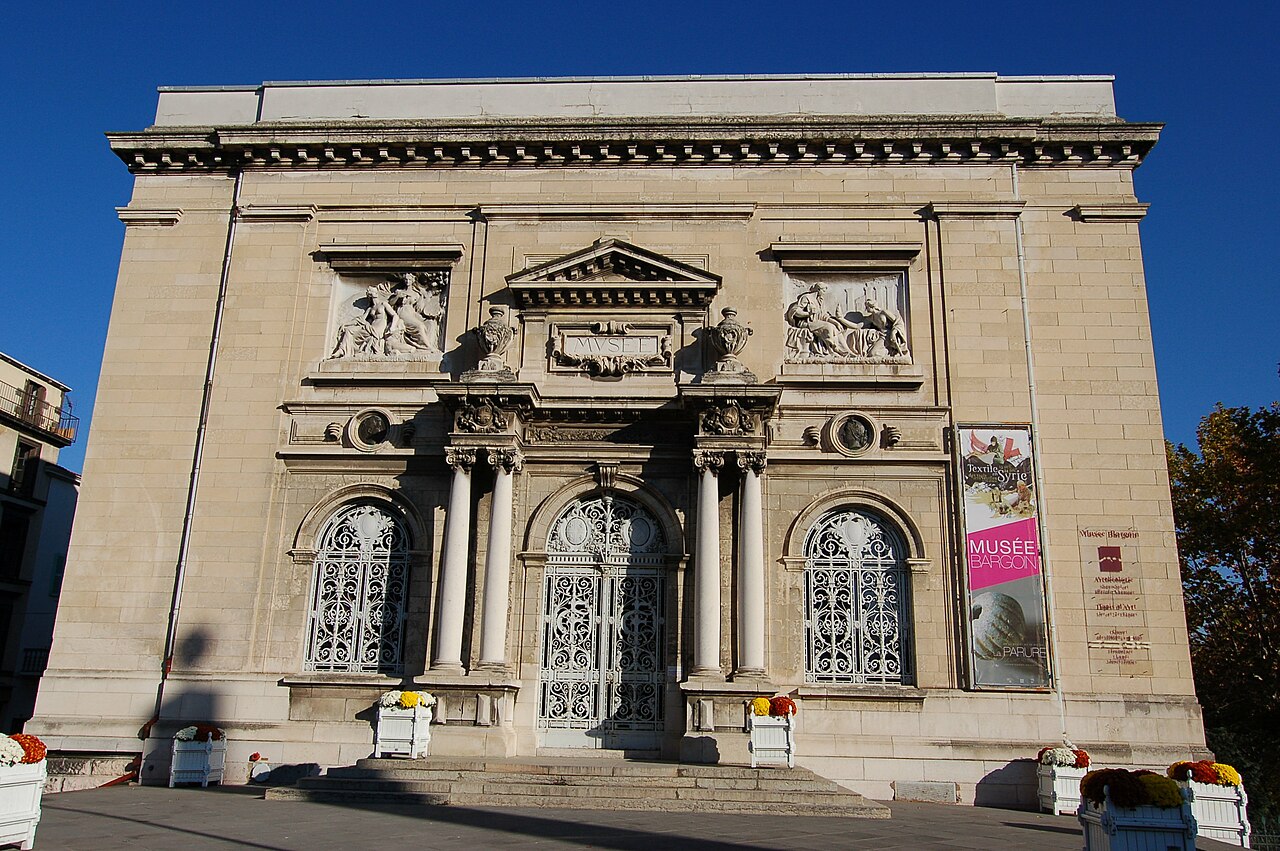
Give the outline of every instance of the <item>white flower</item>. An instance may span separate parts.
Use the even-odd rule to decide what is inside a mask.
[[[429,707],[434,706],[437,702],[436,698],[428,692],[418,692],[420,699],[420,705],[424,707]]]
[[[0,736],[0,766],[11,766],[19,764],[25,756],[25,751],[21,744],[8,736]]]
[[[1077,759],[1077,757],[1073,750],[1065,747],[1055,747],[1045,752],[1041,758],[1041,764],[1066,767],[1074,767]]]
[[[402,692],[398,690],[394,690],[384,693],[379,700],[379,706],[386,708],[395,708],[399,706]]]
[[[189,742],[195,740],[197,733],[197,727],[194,725],[182,728],[176,732],[174,738],[180,741]]]

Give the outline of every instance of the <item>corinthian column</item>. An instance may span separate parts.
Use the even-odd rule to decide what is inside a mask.
[[[694,467],[700,471],[695,559],[695,599],[693,676],[724,676],[720,664],[720,624],[721,594],[718,490],[717,473],[723,462],[723,453],[703,450],[694,450]]]
[[[522,469],[524,457],[516,450],[507,449],[490,451],[487,458],[495,471],[495,476],[485,566],[480,667],[504,668],[507,664],[506,645],[512,544],[513,476]]]
[[[761,478],[766,464],[766,457],[764,452],[737,452],[737,462],[743,472],[739,529],[737,585],[738,629],[738,662],[734,676],[747,677],[759,677],[765,674],[765,609],[766,587],[764,545],[764,533]]]
[[[461,658],[470,527],[470,472],[476,460],[476,449],[445,448],[446,461],[453,469],[453,474],[446,518],[443,555],[441,564],[439,598],[436,622],[436,639],[431,670],[463,673]]]

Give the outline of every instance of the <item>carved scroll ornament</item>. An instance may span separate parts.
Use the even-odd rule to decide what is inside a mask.
[[[478,434],[493,434],[505,431],[510,426],[510,417],[487,399],[463,402],[457,410],[455,417],[455,430],[459,432]]]
[[[709,407],[702,413],[700,421],[701,429],[704,434],[721,435],[742,435],[755,433],[759,425],[759,416],[743,408],[734,400],[727,400],[722,404]]]

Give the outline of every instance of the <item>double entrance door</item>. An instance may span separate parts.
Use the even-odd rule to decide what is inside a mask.
[[[542,601],[539,712],[540,746],[547,748],[598,748],[651,751],[659,749],[663,728],[665,571],[662,564],[665,549],[657,523],[639,505],[618,497],[601,497],[575,502],[555,524],[550,535]]]

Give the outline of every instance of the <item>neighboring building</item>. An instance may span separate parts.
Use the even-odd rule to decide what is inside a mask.
[[[372,751],[371,708],[381,690],[413,684],[440,696],[434,754],[503,755],[622,753],[745,763],[744,701],[760,693],[797,697],[799,762],[860,791],[886,798],[894,781],[959,782],[965,800],[1030,802],[1034,752],[1068,734],[1103,763],[1159,765],[1205,750],[1189,662],[1144,284],[1133,176],[1160,129],[1116,118],[1110,78],[965,75],[295,83],[161,90],[155,126],[109,139],[135,178],[86,471],[89,476],[35,727],[58,749],[86,752],[146,750],[143,780],[162,780],[173,730],[206,719],[228,728],[233,767],[256,749],[278,764],[348,764]]]
[[[47,663],[80,481],[80,476],[55,464],[60,450],[76,440],[79,419],[72,415],[66,386],[0,352],[0,457],[13,462],[0,473],[0,640],[0,730],[20,731],[34,711],[37,687]]]

